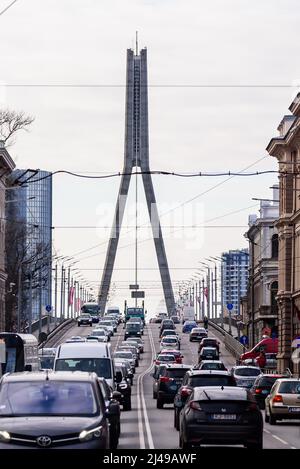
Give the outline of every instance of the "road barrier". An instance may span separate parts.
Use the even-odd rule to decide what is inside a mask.
[[[211,320],[209,320],[209,325],[214,328],[217,332],[223,336],[224,344],[226,349],[238,360],[241,354],[245,352],[246,348],[226,331],[220,326]]]
[[[42,347],[46,346],[50,347],[52,346],[53,338],[56,342],[61,336],[65,335],[66,329],[70,328],[74,326],[75,320],[73,319],[67,319],[60,324],[47,336],[47,340],[44,342],[39,344],[39,347]]]

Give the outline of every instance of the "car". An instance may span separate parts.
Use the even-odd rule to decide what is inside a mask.
[[[95,373],[77,372],[50,372],[46,371],[37,372],[26,372],[6,374],[0,380],[0,406],[1,432],[0,449],[43,449],[47,448],[88,449],[110,449],[109,428],[109,421],[112,415],[106,408],[103,396],[98,383],[98,377]]]
[[[179,339],[177,340],[181,340],[178,334],[175,329],[164,329],[161,334],[160,339],[164,338],[166,336],[175,336]]]
[[[112,335],[111,326],[110,328],[107,326],[103,325],[99,326],[99,325],[95,327],[96,328],[92,330],[95,331],[99,331],[97,330],[104,331],[107,337],[107,339],[108,343],[111,339]],[[104,334],[102,333],[102,331],[100,335]]]
[[[115,369],[115,373],[117,385],[117,392],[118,390],[121,396],[119,401],[122,405],[124,411],[130,411],[132,407],[131,404],[131,386],[129,382],[127,381],[126,376],[126,369],[125,369],[124,365],[116,365]]]
[[[169,319],[173,320],[173,323],[176,324],[180,324],[180,320],[178,316],[177,315],[175,316],[171,316],[171,318]]]
[[[165,403],[173,403],[177,390],[180,386],[187,371],[191,369],[191,365],[181,364],[169,364],[164,367],[158,380],[157,389],[157,408],[162,409]]]
[[[174,398],[174,427],[179,431],[179,417],[182,410],[187,399],[191,393],[194,387],[220,386],[218,387],[225,386],[236,387],[235,379],[231,376],[229,372],[223,371],[216,371],[194,370],[192,369],[186,373],[182,385],[178,390]]]
[[[121,395],[118,390],[113,392],[109,386],[104,378],[98,378],[98,383],[102,393],[104,400],[106,409],[108,409],[110,415],[109,422],[110,448],[117,449],[119,441],[121,425],[120,420],[121,411],[120,410],[120,403]]]
[[[201,351],[198,356],[198,360],[200,364],[202,360],[219,360],[219,355],[218,350],[214,347],[203,347],[201,350]]]
[[[130,351],[132,354],[135,360],[135,366],[138,367],[139,365],[139,355],[138,355],[136,347],[132,346],[133,347],[128,346],[124,346],[120,345],[121,346],[118,346],[116,351]]]
[[[257,377],[262,374],[261,370],[259,367],[251,366],[247,366],[237,365],[239,366],[234,366],[231,370],[231,375],[235,378],[237,385],[237,386],[242,387],[251,388],[253,385]]]
[[[90,336],[95,337],[97,337],[100,342],[108,342],[109,340],[109,336],[105,330],[100,328],[96,328],[98,329],[93,329],[90,334]]]
[[[127,340],[127,338],[132,337],[139,336],[139,338],[142,334],[141,330],[141,326],[140,322],[134,321],[128,321],[125,327],[124,340]]]
[[[82,313],[77,319],[77,323],[78,327],[83,326],[81,325],[85,325],[92,326],[93,324],[93,320],[91,315],[87,313]]]
[[[171,319],[163,319],[162,323],[161,321],[159,336],[162,336],[162,331],[163,333],[164,329],[176,329],[176,327],[174,323]]]
[[[290,378],[281,378],[276,380],[269,394],[265,400],[265,421],[271,425],[275,425],[279,420],[286,419],[288,420],[293,419],[300,419],[300,379]]]
[[[158,354],[156,358],[154,361],[155,365],[165,364],[170,363],[175,363],[176,361],[176,359],[174,355],[173,354],[169,354],[165,353],[166,354]]]
[[[137,344],[139,349],[140,353],[144,353],[144,344],[143,340],[139,337],[128,337],[127,340],[127,342],[134,342],[132,343]]]
[[[132,370],[131,364],[130,364],[129,360],[125,359],[120,359],[116,358],[118,359],[114,359],[114,363],[115,367],[119,365],[123,366],[125,370],[125,373],[126,379],[130,384],[132,387],[133,383],[133,378],[134,374]]]
[[[208,444],[235,445],[242,444],[249,449],[263,449],[263,422],[261,413],[251,393],[246,389],[223,386],[213,386],[211,387],[195,387],[188,398],[182,411],[180,417],[179,447],[185,450],[190,449],[194,446],[199,446],[203,444]]]
[[[56,351],[56,348],[52,348],[44,347],[39,350],[39,357],[40,365],[41,369],[53,369]]]
[[[177,363],[181,364],[184,357],[178,349],[164,349],[160,351],[160,355],[165,354],[174,355],[175,357],[176,363]]]
[[[190,342],[197,341],[195,342],[200,342],[202,339],[207,337],[207,332],[205,328],[199,327],[195,327],[191,329],[189,339]]]
[[[190,333],[193,328],[197,328],[197,323],[193,320],[188,320],[184,322],[182,329],[182,333]]]
[[[255,380],[252,387],[251,386],[250,391],[254,397],[260,408],[261,409],[265,409],[265,401],[266,397],[270,394],[271,389],[273,386],[276,380],[281,378],[285,378],[286,376],[279,374],[260,374]]]
[[[114,367],[111,352],[110,344],[104,343],[84,342],[86,343],[66,343],[60,344],[57,348],[54,365],[54,370],[57,371],[73,372],[77,371],[90,372],[95,372],[98,376],[106,379],[109,386],[115,391],[114,372]]]
[[[167,336],[163,338],[160,343],[160,349],[180,349],[180,344],[178,338],[173,336]]]
[[[127,323],[132,322],[137,323],[137,321],[140,325],[140,327],[141,335],[145,334],[144,333],[144,320],[143,322],[142,318],[138,317],[130,317],[127,322]]]
[[[227,371],[227,369],[222,361],[218,360],[204,360],[194,367],[194,369],[205,370],[212,370]]]
[[[153,379],[153,399],[157,399],[157,395],[158,381],[164,368],[167,366],[168,362],[164,363],[160,363],[156,365],[155,365],[153,373],[151,375]]]
[[[129,348],[129,349],[133,348],[138,357],[139,360],[140,358],[140,350],[139,346],[136,342],[125,340],[127,341],[122,341],[120,346],[122,347]]]
[[[220,349],[220,343],[217,339],[213,338],[211,338],[205,337],[207,338],[203,338],[199,344],[198,350],[198,354],[200,353],[203,347],[213,347],[217,349],[219,353]]]
[[[127,350],[118,350],[114,352],[114,359],[115,361],[119,361],[125,359],[127,359],[130,363],[133,373],[135,373],[136,361],[136,360],[132,352]]]
[[[86,338],[79,336],[72,336],[71,338],[67,339],[65,343],[72,343],[76,342],[81,343],[86,342]]]
[[[269,337],[263,339],[254,346],[250,351],[243,353],[240,357],[240,361],[242,362],[247,359],[255,359],[260,355],[261,351],[264,351],[265,355],[267,353],[277,354],[278,352],[278,338],[269,338]]]
[[[102,328],[102,326],[106,326],[107,329],[110,333],[111,338],[114,335],[115,327],[113,322],[109,320],[105,320],[103,317],[102,319],[100,319],[98,324],[98,328]]]

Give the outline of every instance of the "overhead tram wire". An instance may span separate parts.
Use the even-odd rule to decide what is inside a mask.
[[[0,12],[0,16],[1,16],[14,5],[17,1],[18,0],[15,0],[13,1],[6,7],[2,10]]]

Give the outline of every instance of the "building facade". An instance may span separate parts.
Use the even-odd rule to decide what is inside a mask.
[[[5,196],[7,184],[7,179],[13,170],[15,166],[13,161],[5,147],[4,142],[0,141],[0,331],[5,331],[5,324],[6,320],[5,315],[6,287],[7,275],[6,271],[5,254],[5,227],[6,223],[5,216]]]
[[[221,273],[222,277],[222,284],[223,288],[222,295],[223,296],[222,300],[224,307],[225,316],[228,311],[225,305],[232,304],[233,308],[231,311],[231,315],[240,315],[240,303],[241,297],[246,296],[247,291],[249,256],[248,249],[242,249],[240,250],[231,250],[222,254],[222,269]]]
[[[273,198],[271,201],[263,200],[260,203],[260,216],[252,215],[249,216],[249,229],[246,234],[249,241],[249,273],[248,296],[248,303],[247,332],[249,339],[250,346],[254,346],[265,334],[271,336],[278,336],[278,308],[276,299],[278,287],[278,233],[275,225],[279,215],[279,186],[274,186],[273,191]]]
[[[31,321],[37,320],[44,311],[47,304],[51,305],[52,251],[52,181],[51,172],[41,171],[34,175],[29,171],[19,169],[12,172],[11,180],[21,184],[7,193],[7,219],[10,223],[14,232],[18,232],[17,247],[20,253],[19,259],[11,258],[12,263],[18,263],[21,270],[21,290],[20,294],[22,306],[22,325],[23,329]],[[16,270],[13,265],[9,265],[12,271]]]
[[[293,340],[300,335],[300,201],[299,197],[300,193],[300,93],[289,107],[291,114],[283,117],[278,128],[279,136],[272,138],[267,147],[268,153],[277,159],[279,166],[279,218],[276,224],[279,242],[278,259],[278,291],[277,298],[279,313],[278,329],[279,333],[279,349],[278,354],[279,370],[283,371],[287,367],[299,375],[299,363],[292,358],[293,350]]]

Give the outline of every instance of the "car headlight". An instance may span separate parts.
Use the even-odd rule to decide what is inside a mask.
[[[11,438],[9,433],[6,431],[0,431],[0,440],[5,442],[9,442]]]
[[[83,430],[79,435],[79,439],[82,441],[87,441],[92,439],[93,438],[99,438],[102,434],[103,427],[101,425],[90,430]]]

